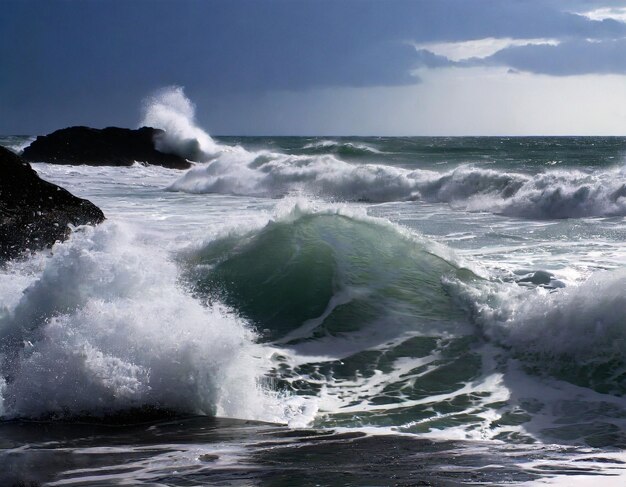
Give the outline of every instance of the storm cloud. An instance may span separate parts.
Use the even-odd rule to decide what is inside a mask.
[[[171,84],[184,85],[192,99],[201,95],[208,105],[225,97],[257,96],[276,91],[303,91],[320,88],[402,86],[420,83],[419,70],[456,66],[506,66],[519,70],[559,76],[589,73],[623,73],[626,66],[626,24],[615,18],[597,18],[580,14],[600,8],[619,8],[624,2],[600,2],[541,0],[419,0],[289,1],[285,0],[143,1],[56,1],[4,0],[0,17],[0,114],[0,133],[44,131],[57,127],[59,123],[132,124],[136,119],[137,100],[158,87]],[[419,46],[434,43],[460,43],[485,39],[551,39],[559,44],[510,45],[486,57],[457,61]]]

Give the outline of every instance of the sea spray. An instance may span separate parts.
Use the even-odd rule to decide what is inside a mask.
[[[156,147],[160,151],[179,155],[193,161],[206,161],[219,152],[219,147],[207,133],[195,123],[195,105],[185,96],[183,88],[178,86],[171,86],[159,90],[144,100],[143,105],[143,118],[140,126],[148,126],[164,130],[165,134],[155,141]]]

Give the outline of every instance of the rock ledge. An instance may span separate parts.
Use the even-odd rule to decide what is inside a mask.
[[[81,126],[76,126],[58,130],[47,135],[38,137],[32,144],[25,149],[22,155],[25,160],[32,162],[43,162],[55,164],[107,166],[130,166],[136,162],[151,164],[176,169],[186,169],[191,167],[191,163],[185,159],[175,154],[166,154],[155,149],[155,141],[164,134],[162,130],[146,127],[134,130],[125,128],[113,127],[98,129]]]

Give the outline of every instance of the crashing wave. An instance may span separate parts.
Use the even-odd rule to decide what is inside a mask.
[[[250,152],[238,148],[203,166],[192,169],[170,186],[169,190],[196,193],[217,193],[277,197],[292,193],[303,193],[318,197],[350,201],[379,202],[421,200],[429,202],[444,202],[469,211],[487,211],[512,216],[538,219],[626,215],[626,168],[592,172],[554,170],[532,175],[505,172],[468,166],[461,166],[445,173],[427,170],[411,170],[395,167],[370,164],[353,165],[330,155],[315,156],[287,155],[268,152]]]
[[[208,134],[195,123],[195,108],[193,104],[185,95],[182,87],[174,86],[162,89],[145,99],[143,109],[144,115],[140,126],[145,126],[162,129],[166,132],[155,141],[156,149],[167,153],[173,153],[192,161],[207,161],[220,151],[219,147]]]
[[[545,373],[594,390],[621,396],[626,394],[626,297],[623,291],[626,287],[626,268],[609,271],[598,271],[581,284],[554,291],[538,288],[531,291],[517,286],[484,282],[468,284],[457,280],[446,280],[447,287],[456,298],[467,307],[474,321],[488,338],[510,350],[534,372]]]
[[[137,240],[124,228],[108,222],[96,228],[81,228],[68,242],[54,246],[52,256],[46,259],[42,274],[24,290],[22,298],[0,316],[0,415],[4,417],[70,417],[80,415],[104,415],[144,408],[190,414],[204,414],[283,422],[296,417],[302,410],[299,404],[283,400],[263,387],[263,374],[271,365],[263,346],[254,343],[255,335],[244,322],[218,302],[207,308],[179,287],[177,267],[162,252]]]
[[[455,311],[454,306],[441,284],[441,276],[450,273],[456,275],[466,271],[437,254],[435,247],[413,235],[402,233],[399,227],[371,218],[354,216],[332,209],[313,211],[296,206],[291,212],[261,228],[244,233],[235,233],[212,241],[181,256],[186,278],[197,295],[222,301],[243,315],[270,339],[286,341],[308,337],[340,336],[347,333],[364,334],[370,342],[400,335],[407,331],[441,334],[463,321],[463,314]]]

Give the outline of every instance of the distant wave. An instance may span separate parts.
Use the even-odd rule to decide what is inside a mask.
[[[248,152],[241,148],[231,148],[231,152],[223,153],[215,160],[203,166],[192,169],[170,186],[170,190],[197,193],[217,193],[277,197],[292,193],[299,193],[338,200],[379,202],[421,200],[429,202],[445,202],[469,211],[486,211],[512,216],[541,219],[598,216],[626,216],[626,167],[587,173],[575,170],[552,170],[532,175],[479,168],[465,165],[443,173],[426,170],[410,170],[388,166],[367,164],[352,165],[331,155],[310,156],[277,154],[269,152]]]
[[[321,140],[315,142],[309,143],[303,146],[302,151],[309,154],[326,154],[326,153],[349,157],[352,156],[356,157],[364,155],[381,154],[385,154],[374,147],[364,143],[345,142],[334,140]]]
[[[468,211],[485,211],[512,216],[540,219],[626,215],[626,167],[589,172],[553,169],[533,175],[462,165],[446,172],[404,168],[374,164],[352,164],[340,159],[341,155],[377,154],[378,150],[365,144],[328,139],[314,142],[303,146],[311,154],[291,155],[267,151],[249,151],[241,147],[219,145],[195,123],[193,105],[180,87],[170,87],[160,91],[145,101],[143,124],[165,129],[165,136],[156,142],[158,148],[206,163],[190,170],[167,189],[174,191],[277,197],[296,193],[333,200],[378,202],[422,200],[429,202],[444,202]]]

